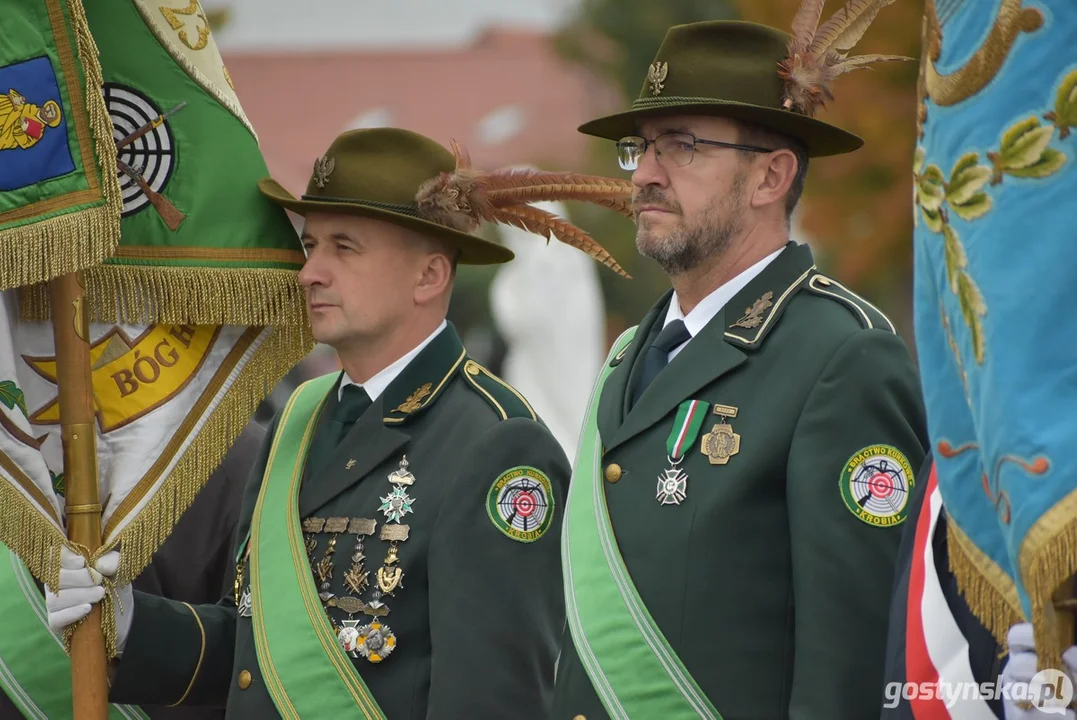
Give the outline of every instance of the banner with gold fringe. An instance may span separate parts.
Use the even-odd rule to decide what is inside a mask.
[[[27,0],[5,8],[0,28],[0,249],[0,289],[41,282],[100,262],[114,251],[119,240],[121,193],[115,174],[116,153],[109,116],[100,92],[101,70],[81,0]]]
[[[947,511],[951,566],[969,607],[1004,646],[1008,628],[1024,619],[1032,622],[1041,669],[1062,669],[1061,652],[1074,642],[1072,611],[1061,596],[1077,569],[1077,427],[1072,420],[1077,394],[1074,378],[1074,334],[1067,330],[1077,296],[1073,275],[1077,246],[1072,241],[1072,204],[1077,188],[1077,67],[1071,49],[1077,40],[1077,18],[1067,0],[1004,0],[990,12],[972,0],[927,0],[920,82],[919,136],[914,165],[916,341],[940,491]]]
[[[98,47],[103,80],[102,93],[112,122],[117,154],[115,168],[123,198],[120,244],[104,262],[86,271],[90,319],[102,322],[151,322],[295,326],[304,322],[302,294],[295,276],[304,259],[285,211],[265,201],[256,188],[255,180],[268,174],[253,128],[243,111],[211,33],[205,13],[196,0],[98,0],[85,8],[89,26]],[[47,286],[39,285],[24,290],[22,310],[25,319],[48,319]]]
[[[142,325],[94,323],[89,328],[91,372],[96,421],[98,468],[102,500],[103,550],[121,546],[120,582],[130,581],[145,568],[266,395],[310,349],[291,331],[262,327],[167,324]],[[17,319],[16,291],[0,292],[0,540],[10,546],[42,582],[55,583],[59,549],[64,542],[64,469],[52,324]]]
[[[88,25],[100,53],[103,83],[96,91],[106,104],[113,127],[114,176],[122,195],[122,207],[116,210],[121,236],[114,253],[83,271],[91,322],[88,331],[104,544],[91,557],[121,547],[120,583],[129,582],[143,570],[269,392],[313,347],[297,272],[305,257],[287,214],[258,193],[257,180],[268,174],[256,137],[230,85],[199,4],[142,0],[101,0],[86,8]],[[63,451],[58,400],[56,354],[47,284],[32,284],[0,292],[0,540],[15,552],[38,579],[55,587],[62,543],[91,555],[66,538]],[[102,620],[110,656],[115,654],[112,595],[107,595]],[[0,228],[0,248],[19,237]]]

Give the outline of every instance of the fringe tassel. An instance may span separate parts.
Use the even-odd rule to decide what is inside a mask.
[[[1073,492],[1054,506],[1028,532],[1020,553],[1020,561],[1023,583],[1030,600],[1035,641],[1040,669],[1062,669],[1061,653],[1073,644],[1074,609],[1055,609],[1055,593],[1077,572],[1077,492]],[[1072,599],[1073,592],[1069,591],[1066,599]]]
[[[120,235],[120,212],[106,205],[74,213],[68,213],[15,228],[3,230],[3,241],[0,245],[0,290],[39,283],[45,283],[51,278],[97,265],[114,252]],[[40,291],[47,297],[48,287],[43,284]]]
[[[158,490],[130,524],[95,555],[99,556],[121,545],[121,563],[117,576],[117,584],[127,583],[140,574],[151,561],[154,554],[168,537],[179,518],[188,508],[211,474],[219,465],[230,446],[246,426],[260,403],[295,365],[306,356],[313,347],[313,340],[306,329],[275,328],[253,355],[174,468],[168,481]]]
[[[53,588],[59,586],[60,550],[65,543],[70,549],[78,550],[66,540],[62,530],[46,517],[17,489],[10,482],[0,482],[0,541],[16,554],[36,579]]]
[[[107,590],[101,604],[101,612],[100,621],[107,659],[112,659],[118,656],[116,620],[116,607],[124,608],[119,599],[116,582],[104,577],[103,584]],[[71,643],[75,630],[85,622],[85,618],[65,627],[62,638],[65,651],[69,656],[71,652]]]
[[[122,195],[115,169],[117,157],[112,135],[113,127],[101,90],[103,79],[98,59],[98,49],[94,41],[80,0],[68,0],[67,5],[76,40],[77,52],[85,80],[83,99],[89,121],[94,155],[98,163],[98,168],[83,168],[87,175],[98,173],[104,204],[79,211],[69,210],[52,218],[31,222],[3,230],[4,242],[0,244],[0,290],[43,282],[63,274],[78,271],[100,263],[114,253],[120,237],[120,217],[122,210]],[[68,82],[77,83],[83,78],[74,76]]]
[[[85,271],[90,318],[92,322],[137,324],[158,323],[221,325],[307,327],[304,293],[295,271],[286,269],[179,268],[169,267],[122,266],[108,264],[89,268]],[[41,284],[19,289],[21,318],[28,321],[47,321],[51,319],[48,286]]]
[[[958,588],[973,613],[994,636],[999,644],[1005,647],[1007,634],[1011,625],[1023,621],[1023,613],[1015,586],[1010,578],[989,558],[979,550],[952,521],[947,526],[947,538],[951,570],[957,581]]]
[[[72,26],[75,32],[78,52],[86,82],[86,92],[83,99],[89,118],[90,129],[94,139],[94,150],[99,163],[101,188],[107,210],[114,216],[115,230],[112,236],[112,253],[120,236],[120,217],[123,207],[123,200],[117,170],[117,152],[113,136],[114,126],[102,93],[103,76],[99,62],[99,51],[89,26],[81,0],[68,0]]]

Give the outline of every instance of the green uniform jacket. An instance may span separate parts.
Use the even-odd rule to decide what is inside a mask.
[[[916,370],[904,343],[880,311],[816,271],[809,248],[791,244],[737,295],[663,369],[629,413],[625,411],[631,387],[642,366],[642,354],[661,330],[672,292],[649,312],[605,385],[598,408],[606,499],[620,551],[645,605],[678,656],[725,720],[863,720],[880,714],[888,612],[895,559],[904,524],[872,525],[859,504],[873,485],[888,510],[873,521],[885,524],[900,520],[928,441]],[[657,477],[668,467],[666,443],[678,405],[689,398],[736,408],[730,429],[739,436],[739,452],[715,463],[703,452],[704,438],[722,419],[712,411],[681,466],[688,474],[686,499],[679,505],[660,506],[656,498]],[[553,719],[607,718],[566,630],[555,689]],[[908,460],[906,467],[893,457],[885,467],[856,460],[862,448],[887,445]],[[842,475],[853,466],[856,485]]]
[[[391,612],[384,620],[398,637],[396,650],[378,665],[359,657],[352,661],[388,718],[547,718],[558,642],[564,619],[558,539],[570,470],[565,453],[521,396],[468,358],[452,325],[425,347],[363,415],[333,453],[309,459],[299,499],[300,518],[359,517],[386,520],[378,508],[393,487],[387,479],[405,455],[415,483],[406,490],[414,500],[413,511],[400,521],[410,526],[410,538],[398,546],[403,586],[385,600]],[[278,717],[259,671],[250,617],[239,616],[231,595],[216,605],[189,606],[136,592],[133,624],[111,690],[113,702],[172,702],[225,704],[230,718]],[[548,476],[552,489],[545,511],[556,514],[544,535],[530,542],[514,539],[497,527],[487,501],[492,486],[501,475],[517,466],[529,466]],[[267,441],[252,471],[241,516],[237,547],[246,537],[270,448]],[[340,534],[337,541],[331,590],[338,595],[355,595],[342,585],[356,543],[354,535]],[[366,568],[371,574],[371,588],[360,596],[368,602],[389,544],[376,536],[365,539]],[[335,387],[324,409],[318,432],[322,432],[338,401]],[[312,556],[321,559],[329,537],[321,533]],[[348,617],[332,608],[338,622]]]

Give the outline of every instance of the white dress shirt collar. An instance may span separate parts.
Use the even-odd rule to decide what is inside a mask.
[[[682,312],[677,293],[673,293],[664,322],[663,327],[676,320],[682,320],[691,336],[695,337],[729,301],[784,251],[783,247],[759,261],[707,295],[685,316]],[[687,343],[671,350],[669,357],[670,362],[680,352]]]
[[[447,327],[447,321],[443,320],[437,329],[418,345],[406,354],[373,376],[364,384],[355,383],[344,371],[338,391],[338,399],[342,398],[344,387],[349,384],[358,386],[365,389],[371,400],[375,401],[417,355]]]

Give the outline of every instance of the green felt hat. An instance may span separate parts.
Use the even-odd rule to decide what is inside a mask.
[[[364,216],[392,223],[447,242],[459,251],[459,262],[476,265],[499,264],[514,259],[514,253],[506,247],[424,217],[416,199],[423,185],[444,173],[453,174],[457,164],[454,154],[432,139],[411,131],[393,128],[378,128],[345,132],[336,138],[324,155],[315,161],[311,178],[301,198],[296,198],[272,177],[259,181],[259,190],[276,203],[300,215],[316,212]]]
[[[790,35],[765,25],[735,21],[711,21],[675,26],[669,30],[651,65],[638,99],[634,101],[631,110],[591,121],[579,127],[581,133],[614,140],[637,133],[640,119],[661,115],[694,114],[726,117],[759,125],[796,138],[805,144],[811,157],[842,154],[854,151],[864,144],[861,138],[835,126],[793,110],[784,109],[785,83],[779,75],[779,65],[789,53]]]

